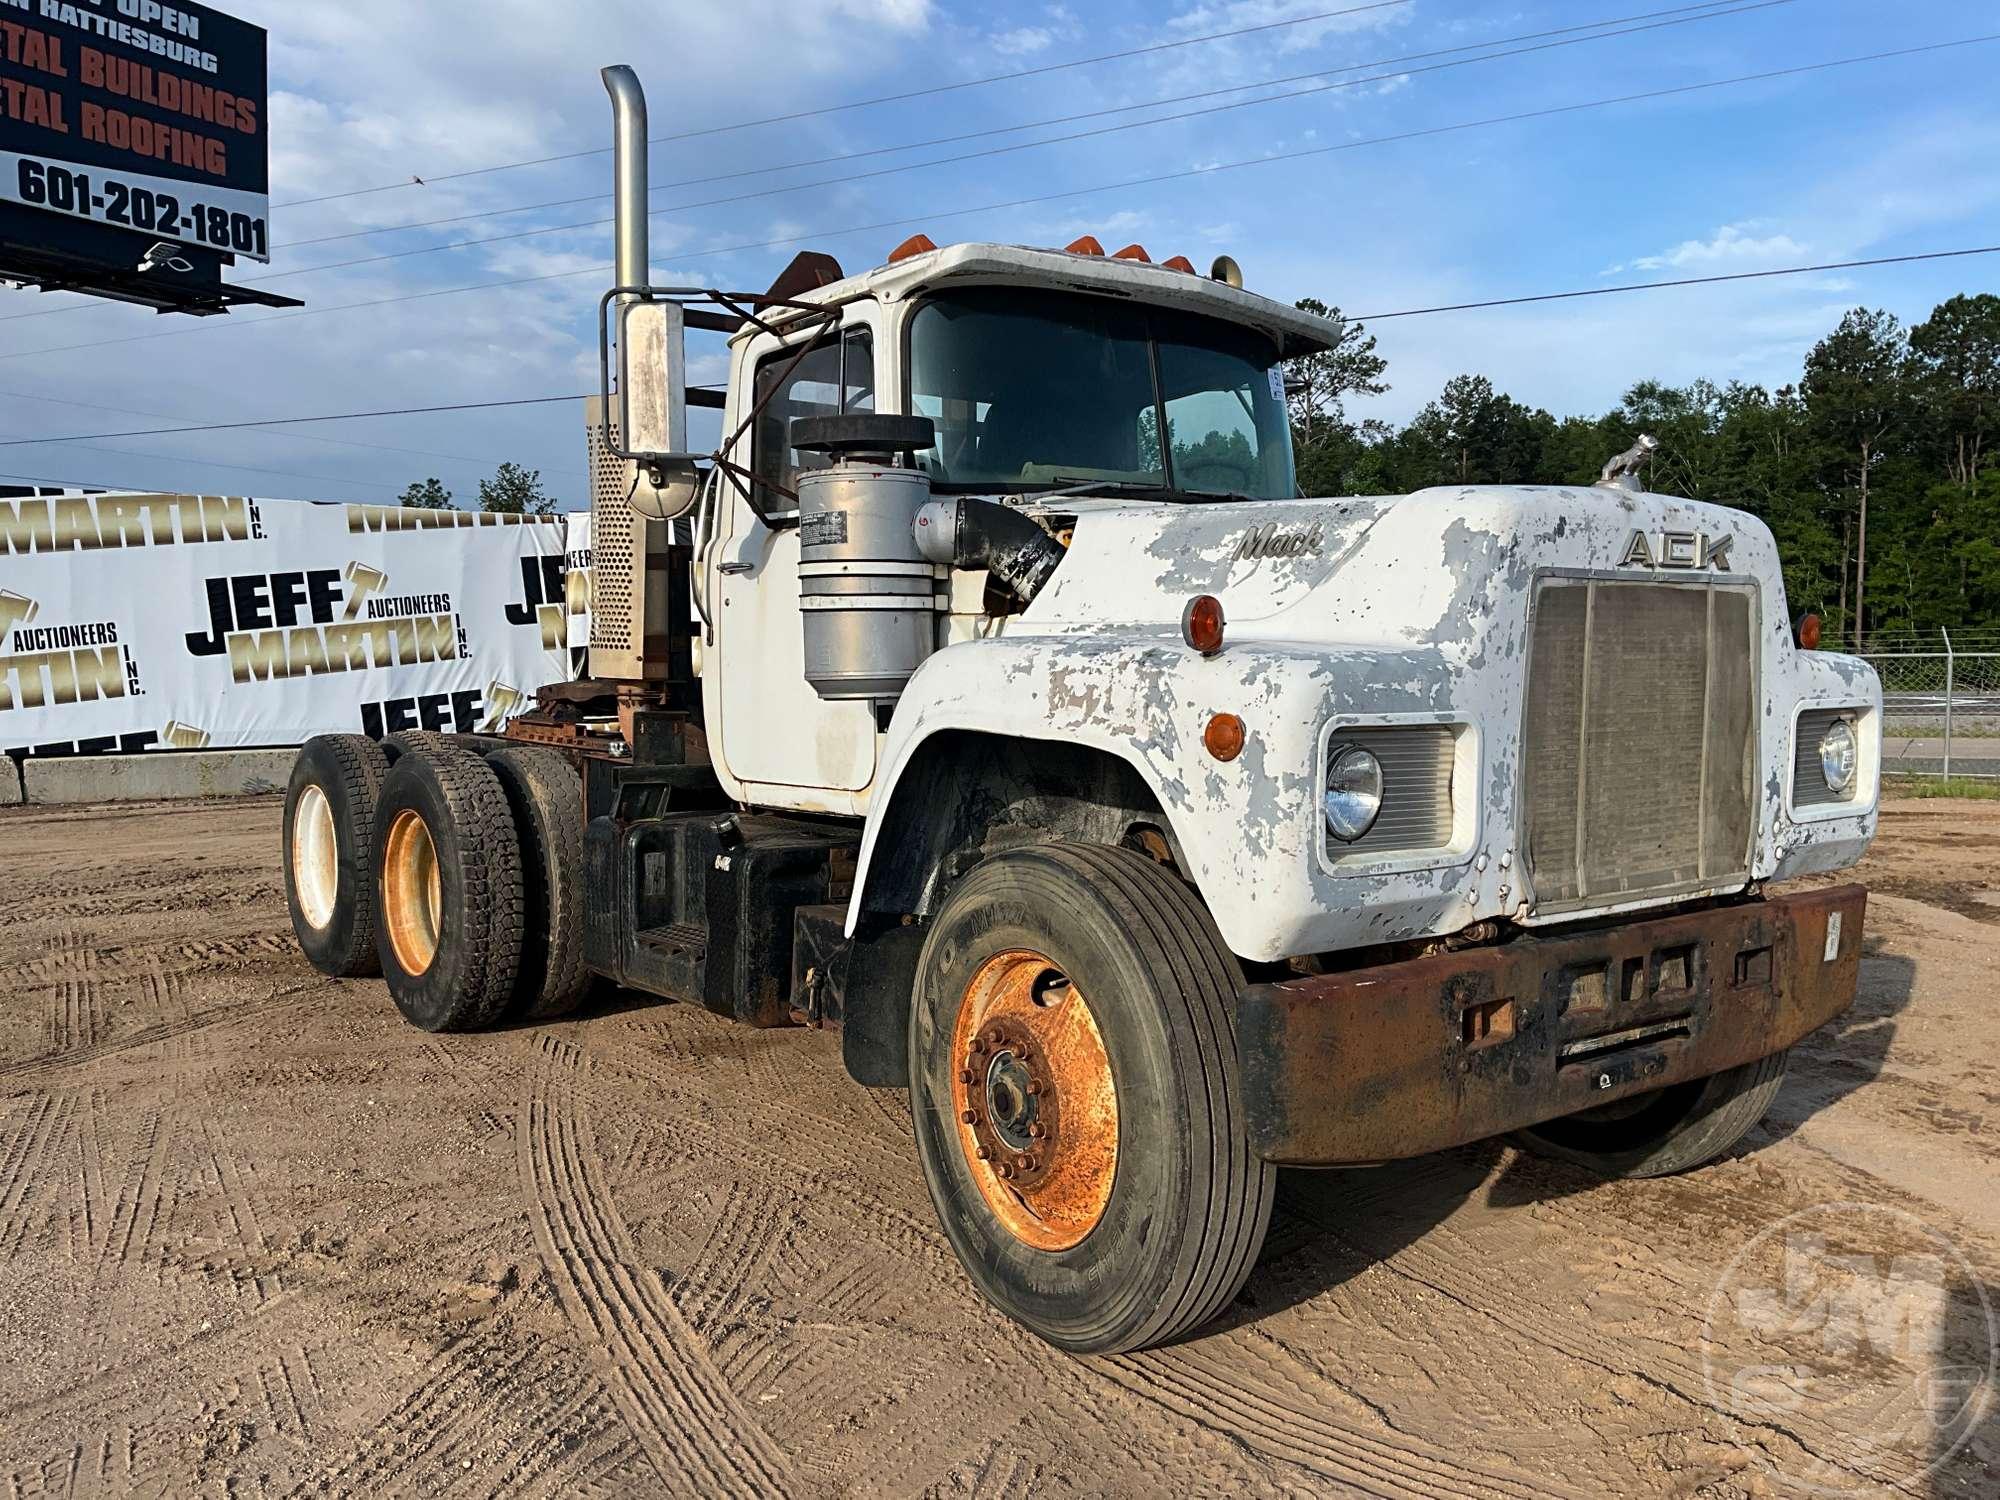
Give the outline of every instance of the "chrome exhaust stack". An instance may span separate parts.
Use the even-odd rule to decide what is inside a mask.
[[[615,237],[615,278],[619,287],[641,287],[650,284],[648,197],[649,159],[647,102],[636,72],[628,65],[611,65],[601,70],[601,76],[612,102],[614,121]]]

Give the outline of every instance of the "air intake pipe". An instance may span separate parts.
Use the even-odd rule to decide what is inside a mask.
[[[986,570],[1025,604],[1032,602],[1065,556],[1063,546],[1025,514],[994,502],[971,497],[931,501],[919,510],[915,523],[916,542],[923,555],[933,563],[965,571]]]

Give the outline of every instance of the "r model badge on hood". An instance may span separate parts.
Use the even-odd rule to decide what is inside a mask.
[[[1733,535],[1710,538],[1706,533],[1674,531],[1649,534],[1642,530],[1633,530],[1618,565],[1662,569],[1698,570],[1711,567],[1724,571],[1729,567],[1728,550],[1733,544]]]

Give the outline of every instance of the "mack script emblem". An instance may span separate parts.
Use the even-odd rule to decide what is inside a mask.
[[[1634,529],[1618,562],[1622,566],[1691,570],[1710,568],[1725,570],[1729,567],[1728,553],[1733,543],[1733,536],[1727,534],[1714,538],[1700,532],[1671,531],[1653,534]]]
[[[1284,528],[1274,521],[1250,529],[1240,540],[1232,554],[1232,562],[1257,561],[1274,558],[1281,559],[1320,555],[1324,551],[1325,539],[1323,525],[1317,521],[1305,528]]]

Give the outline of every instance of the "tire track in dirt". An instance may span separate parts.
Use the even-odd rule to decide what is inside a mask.
[[[573,1327],[599,1364],[628,1424],[663,1483],[676,1492],[760,1496],[788,1488],[788,1466],[782,1454],[724,1381],[700,1339],[640,1257],[598,1173],[587,1117],[579,1107],[573,1079],[587,1064],[586,1054],[549,1034],[537,1039],[540,1057],[520,1113],[519,1169],[541,1253]]]
[[[213,1122],[205,1119],[200,1124],[204,1158],[218,1190],[225,1229],[233,1232],[232,1252],[248,1258],[251,1268],[246,1275],[230,1274],[230,1284],[239,1294],[248,1289],[254,1305],[285,1289],[277,1268],[257,1269],[267,1259],[270,1240],[261,1226],[243,1164],[218,1142]]]
[[[156,961],[141,978],[141,990],[151,1012],[164,1018],[155,1024],[159,1035],[97,1050],[83,1062],[143,1047],[159,1045],[159,1068],[153,1091],[156,1103],[143,1114],[125,1182],[115,1203],[106,1235],[103,1261],[123,1265],[164,1264],[157,1250],[164,1205],[169,1216],[178,1191],[170,1176],[177,1142],[176,1124],[189,1066],[192,1011],[186,997],[184,981],[166,972]]]
[[[75,1194],[65,1221],[68,1255],[81,1264],[99,1261],[112,1229],[113,1206],[106,1198],[103,1138],[104,1114],[102,1092],[94,1088],[84,1091],[76,1132],[76,1153]]]
[[[691,1327],[713,1340],[715,1330],[734,1315],[749,1285],[769,1263],[781,1239],[771,1231],[779,1222],[776,1195],[767,1189],[738,1181],[729,1185],[722,1210],[716,1215],[704,1245],[674,1284],[674,1298]]]
[[[532,1345],[507,1346],[491,1336],[481,1339],[450,1340],[424,1365],[412,1390],[397,1398],[349,1454],[315,1468],[288,1492],[292,1496],[330,1493],[364,1496],[383,1493],[419,1473],[442,1474],[460,1438],[478,1439],[489,1416],[531,1388],[534,1382],[521,1374],[535,1360]]]
[[[66,1135],[76,1104],[74,1097],[54,1095],[37,1095],[24,1113],[21,1125],[0,1155],[0,1252],[10,1255],[19,1253],[33,1225],[38,1207],[47,1207],[55,1197],[44,1169],[56,1146]]]
[[[1707,1397],[1704,1369],[1684,1346],[1661,1334],[1645,1338],[1640,1348],[1631,1340],[1598,1332],[1589,1316],[1580,1316],[1574,1301],[1555,1302],[1537,1296],[1543,1290],[1574,1292],[1574,1285],[1546,1286],[1518,1277],[1509,1296],[1468,1299],[1458,1287],[1462,1267],[1479,1259],[1473,1243],[1449,1224],[1440,1224],[1377,1264],[1503,1332],[1508,1344],[1540,1349],[1595,1368],[1610,1376],[1629,1376],[1657,1389],[1706,1417],[1716,1411]],[[1803,1407],[1779,1423],[1737,1422],[1739,1426],[1770,1431],[1834,1468],[1871,1483],[1894,1484],[1899,1475],[1867,1464],[1867,1451],[1852,1451],[1843,1434],[1822,1422],[1810,1407]],[[1599,1220],[1564,1206],[1557,1215],[1573,1221],[1566,1233],[1592,1236],[1629,1234],[1630,1225]],[[1344,1225],[1320,1219],[1320,1231],[1364,1256],[1368,1251]],[[1701,1306],[1706,1293],[1693,1293],[1687,1305]]]
[[[210,972],[242,968],[252,962],[273,957],[300,958],[293,935],[265,926],[238,937],[192,940],[177,938],[142,943],[102,945],[89,952],[93,965],[123,970],[171,959],[180,972]],[[78,966],[71,951],[42,951],[34,957],[0,965],[0,983],[36,982],[57,979],[73,972]],[[205,915],[212,909],[205,903],[199,910]]]
[[[1258,1452],[1309,1471],[1347,1490],[1402,1500],[1537,1500],[1558,1495],[1583,1500],[1586,1492],[1569,1488],[1547,1476],[1524,1476],[1495,1465],[1473,1461],[1396,1431],[1369,1431],[1339,1420],[1322,1405],[1302,1403],[1297,1396],[1319,1382],[1306,1367],[1293,1361],[1277,1375],[1255,1367],[1240,1346],[1221,1356],[1210,1341],[1093,1361],[1092,1367],[1129,1391],[1183,1419],[1222,1432]]]
[[[187,1014],[178,1020],[154,1022],[117,1038],[64,1051],[46,1053],[0,1067],[0,1079],[10,1084],[31,1084],[102,1060],[177,1039],[191,1039],[193,1034],[237,1024],[247,1024],[268,1015],[291,1008],[291,997],[309,986],[303,985],[281,990],[264,1000],[218,1006]]]

